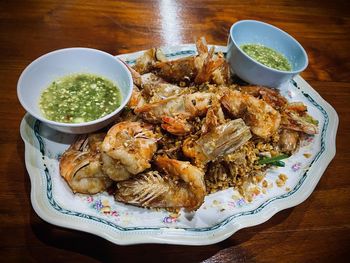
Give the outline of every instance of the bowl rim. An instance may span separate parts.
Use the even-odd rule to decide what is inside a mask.
[[[302,45],[292,36],[286,32],[279,28],[273,25],[269,24],[268,23],[256,20],[239,20],[232,25],[229,32],[229,36],[230,38],[234,44],[243,55],[251,61],[258,64],[259,65],[266,69],[270,70],[274,72],[289,74],[297,74],[303,71],[307,68],[309,62],[307,53],[306,52]],[[298,46],[302,53],[305,59],[305,62],[303,66],[298,70],[287,71],[275,69],[267,66],[255,60],[245,53],[236,42],[232,35],[233,28],[238,26],[244,23],[255,23],[263,25],[267,27],[269,27],[275,30],[289,38]]]
[[[78,127],[89,126],[103,122],[109,119],[118,113],[124,108],[131,98],[133,86],[133,81],[132,76],[129,70],[124,63],[114,56],[104,51],[92,48],[80,47],[70,47],[52,51],[42,55],[37,58],[30,63],[26,67],[22,72],[18,80],[17,85],[17,96],[23,108],[29,113],[37,119],[51,125],[65,127]],[[33,112],[30,107],[26,104],[21,92],[23,85],[23,78],[29,69],[38,63],[45,58],[58,53],[63,53],[71,50],[76,51],[82,50],[84,51],[97,53],[103,56],[106,56],[111,58],[118,64],[123,68],[126,73],[129,80],[128,87],[129,85],[129,90],[125,98],[118,108],[117,108],[112,112],[100,118],[90,121],[86,122],[74,123],[70,123],[58,122],[50,120]]]

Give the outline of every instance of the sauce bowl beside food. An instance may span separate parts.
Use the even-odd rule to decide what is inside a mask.
[[[26,111],[52,128],[65,133],[79,134],[93,132],[106,126],[115,119],[128,102],[131,96],[133,86],[132,75],[124,64],[113,56],[109,54],[99,50],[87,48],[68,48],[51,52],[40,57],[27,66],[20,76],[17,86],[17,94],[20,102]],[[85,115],[90,117],[88,120],[81,117],[73,116],[75,111],[85,114],[81,109],[84,108],[91,112],[96,110],[85,106],[91,105],[103,108],[103,104],[115,106],[115,108],[107,107],[106,111],[98,112],[94,112],[96,119],[91,119],[91,113]],[[63,112],[68,112],[68,116],[61,121],[52,117],[56,106],[57,114],[66,106],[72,107],[72,112],[69,112],[69,107]],[[80,98],[85,101],[78,103],[74,103],[76,94],[79,94]],[[74,87],[70,90],[64,90],[64,85],[71,85]],[[43,107],[42,103],[54,104],[54,107]],[[116,91],[104,90],[104,86],[110,89],[116,88]],[[113,99],[118,97],[118,103],[114,103]],[[51,110],[51,114],[45,114],[46,110]],[[99,92],[104,92],[102,98],[101,97]],[[94,79],[97,83],[91,83]],[[71,80],[79,81],[78,83]]]
[[[308,62],[307,55],[303,47],[290,35],[276,27],[263,22],[252,20],[241,20],[232,25],[229,36],[228,41],[227,60],[234,74],[243,80],[251,84],[260,85],[271,87],[277,87],[289,80],[307,68]],[[282,70],[278,67],[272,68],[277,65],[275,61],[268,61],[261,53],[262,62],[265,58],[265,63],[258,62],[259,58],[247,54],[244,50],[247,47],[254,47],[254,46],[266,51],[276,57],[285,64],[289,64],[291,67],[283,67],[292,70]]]

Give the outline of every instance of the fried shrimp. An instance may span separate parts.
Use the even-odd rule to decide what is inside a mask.
[[[87,135],[78,137],[78,138],[62,156],[59,164],[61,176],[64,178],[74,192],[88,194],[94,194],[106,190],[112,183],[108,176],[103,173],[100,157],[100,146],[104,137],[104,134],[94,134],[87,136]]]
[[[155,161],[156,166],[160,169],[160,173],[156,171],[149,172],[132,179],[118,183],[118,189],[116,193],[116,199],[119,201],[139,206],[158,208],[170,208],[175,209],[184,208],[188,211],[192,211],[198,209],[203,202],[206,192],[206,188],[204,182],[204,172],[200,169],[192,165],[188,162],[180,161],[163,156],[158,156]]]
[[[207,111],[204,123],[201,129],[202,133],[203,134],[204,134],[212,130],[216,127],[220,125],[225,123],[225,117],[220,104],[218,100],[214,100],[211,107]]]
[[[226,89],[222,98],[221,102],[226,109],[235,117],[242,118],[251,129],[254,134],[262,138],[266,139],[276,133],[280,125],[281,120],[281,116],[279,112],[266,102],[251,95],[242,93],[242,92],[235,90]]]
[[[164,62],[167,60],[165,56],[161,50],[157,48],[153,48],[144,52],[144,54],[137,59],[135,64],[133,68],[135,70],[141,74],[147,73],[151,71],[154,67],[156,62]]]
[[[318,121],[314,120],[307,112],[307,107],[301,102],[294,102],[288,104],[282,113],[282,119],[281,126],[287,129],[298,131],[311,135],[317,134],[318,132]]]
[[[140,107],[141,107],[146,104],[146,102],[141,93],[140,89],[135,85],[134,84],[132,94],[130,99],[127,105],[132,109],[134,109]]]
[[[202,204],[206,195],[232,186],[249,202],[269,185],[263,179],[269,167],[289,165],[282,160],[298,150],[302,142],[318,132],[318,121],[311,117],[305,104],[301,102],[290,102],[275,89],[253,85],[242,86],[237,78],[230,76],[230,67],[222,53],[214,51],[214,47],[208,48],[204,37],[196,41],[197,54],[169,61],[162,51],[156,48],[145,51],[136,61],[134,66],[127,66],[133,78],[133,92],[127,106],[118,116],[106,134],[87,135],[78,139],[63,155],[60,161],[60,173],[74,192],[93,194],[107,189],[112,190],[116,200],[131,205],[150,208],[163,208],[176,211],[182,208],[188,211],[196,211]],[[112,183],[116,187],[109,187]]]
[[[199,116],[204,116],[211,105],[212,101],[215,97],[214,93],[196,92],[196,93],[177,96],[162,100],[158,102],[147,104],[141,107],[135,109],[135,113],[141,115],[141,117],[150,122],[155,123],[162,123],[161,127],[171,133],[175,135],[183,135],[191,131],[191,126],[185,121]]]
[[[261,86],[257,86],[250,85],[246,86],[243,86],[239,87],[240,91],[244,93],[246,93],[255,97],[263,100],[270,105],[275,109],[279,111],[283,109],[287,103],[287,101],[278,91],[274,89]]]
[[[236,119],[216,127],[214,129],[202,136],[197,140],[191,138],[187,138],[184,142],[182,149],[184,154],[188,157],[194,159],[196,165],[202,166],[209,162],[214,160],[221,156],[231,153],[237,149],[245,143],[251,138],[251,134],[248,125],[247,127],[242,119]]]
[[[138,122],[125,121],[117,124],[110,128],[106,136],[103,141],[102,146],[103,153],[102,155],[103,165],[102,169],[112,180],[117,181],[126,180],[131,176],[139,173],[150,167],[150,160],[152,159],[153,155],[157,149],[157,139],[155,134],[152,129],[152,125]]]
[[[128,68],[132,75],[134,84],[132,94],[130,99],[128,103],[128,107],[132,109],[139,108],[146,104],[148,102],[155,102],[177,95],[179,95],[184,92],[184,89],[178,86],[168,83],[162,79],[152,73],[148,73],[141,75],[132,68],[128,66]]]
[[[279,133],[279,139],[278,144],[282,152],[283,151],[285,153],[291,154],[295,152],[297,149],[299,145],[300,136],[299,132],[293,130],[287,129],[282,129]]]
[[[198,56],[192,56],[170,61],[160,62],[156,63],[154,67],[157,71],[157,74],[168,81],[177,83],[184,82],[190,82],[194,81],[196,84],[200,84],[210,80],[212,78],[212,74],[217,70],[223,65],[225,64],[225,59],[220,56],[214,56],[214,47],[209,52],[206,42],[204,38],[201,38],[196,41],[196,45],[198,53]],[[216,78],[219,79],[219,78],[223,79],[221,71],[216,73]]]

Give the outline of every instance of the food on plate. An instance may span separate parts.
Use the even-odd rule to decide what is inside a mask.
[[[193,82],[197,84],[205,83],[207,81],[212,81],[215,83],[220,84],[228,81],[230,72],[228,67],[222,54],[214,55],[214,46],[209,51],[205,40],[203,37],[196,41],[196,44],[198,55],[192,56],[170,61],[165,61],[157,62],[153,65],[157,75],[168,81],[178,83],[182,85]],[[137,62],[135,68],[136,70],[138,67]]]
[[[273,49],[260,44],[245,44],[240,47],[249,57],[250,57],[264,65],[278,70],[287,71],[291,71],[292,67],[289,61],[288,60],[284,55],[277,51]]]
[[[154,126],[140,122],[125,121],[123,122],[119,122],[109,129],[107,134],[105,137],[101,146],[103,152],[102,155],[102,163],[103,161],[102,169],[112,180],[117,181],[125,180],[151,167],[150,162],[157,149],[157,144],[156,135],[152,130]]]
[[[168,61],[160,49],[152,49],[147,51],[137,59],[133,67],[128,66],[134,81],[134,90],[127,107],[122,112],[113,126],[100,138],[97,150],[87,149],[99,163],[94,175],[89,165],[85,169],[94,177],[99,178],[103,175],[109,182],[113,181],[112,191],[117,201],[141,207],[175,210],[183,208],[188,211],[194,211],[201,206],[206,195],[233,186],[248,201],[253,200],[249,187],[263,181],[267,169],[272,166],[284,166],[284,160],[297,151],[303,138],[318,133],[318,123],[307,112],[306,106],[300,102],[290,102],[280,94],[277,90],[258,86],[235,84],[223,55],[215,52],[213,48],[209,50],[203,37],[196,42],[198,54],[180,59]],[[75,192],[86,193],[73,185],[70,178],[74,178],[77,170],[67,171],[67,167],[76,167],[75,158],[67,158],[76,147],[74,143],[64,154],[60,161],[61,173]],[[102,192],[110,184],[98,188]]]
[[[118,183],[118,189],[116,193],[116,199],[119,201],[145,207],[175,209],[184,208],[188,210],[194,210],[200,207],[204,200],[206,193],[206,189],[204,181],[204,171],[186,161],[181,161],[164,156],[157,156],[154,161],[159,171],[151,171],[129,180]]]
[[[56,122],[71,123],[78,123],[92,121],[100,118],[112,112],[120,106],[121,99],[121,95],[118,87],[109,80],[102,77],[90,74],[74,74],[58,79],[53,82],[42,92],[39,103],[40,108],[45,117]]]
[[[282,112],[282,117],[281,126],[287,129],[302,132],[308,134],[313,135],[318,133],[318,121],[313,119],[307,112],[307,108],[303,103],[299,102],[292,102],[294,103],[289,103],[284,109]]]
[[[182,150],[185,156],[193,159],[195,164],[200,167],[211,161],[215,160],[222,156],[224,156],[233,152],[241,146],[245,144],[252,136],[249,128],[242,119],[236,119],[227,122],[221,125],[214,127],[210,132],[203,134],[198,138],[188,138],[184,140]]]
[[[223,106],[232,114],[234,118],[243,118],[254,134],[262,138],[266,139],[270,137],[277,132],[280,125],[281,119],[280,113],[269,104],[264,101],[253,96],[236,90],[226,89],[221,99]]]
[[[201,117],[205,115],[215,97],[215,94],[206,92],[197,92],[195,93],[175,96],[155,102],[146,104],[140,107],[135,108],[134,112],[150,123],[160,123],[162,128],[175,135],[184,135],[191,132],[192,128],[188,121],[197,117]]]
[[[102,171],[101,156],[101,145],[105,134],[101,133],[97,133],[95,134],[79,136],[75,142],[65,151],[60,160],[60,173],[74,192],[88,194],[94,194],[106,190],[110,185],[111,187],[113,181]]]

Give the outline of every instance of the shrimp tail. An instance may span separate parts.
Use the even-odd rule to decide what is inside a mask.
[[[199,39],[195,40],[196,46],[196,48],[199,56],[200,55],[207,54],[208,52],[208,47],[206,42],[205,37],[200,37]]]
[[[216,127],[224,123],[225,123],[225,119],[224,114],[220,105],[218,101],[217,103],[214,103],[212,107],[208,109],[206,116],[205,121],[202,127],[202,134],[208,133],[210,131]]]
[[[141,78],[141,74],[131,67],[125,62],[121,59],[119,59],[128,69],[130,72],[132,76],[133,82],[136,86],[141,87],[142,82]]]
[[[212,47],[209,52],[204,62],[202,67],[195,78],[194,82],[197,84],[205,83],[205,82],[209,81],[211,77],[213,72],[217,69],[224,64],[225,60],[223,58],[219,58],[215,60],[214,61],[213,56],[215,48],[213,47]]]

